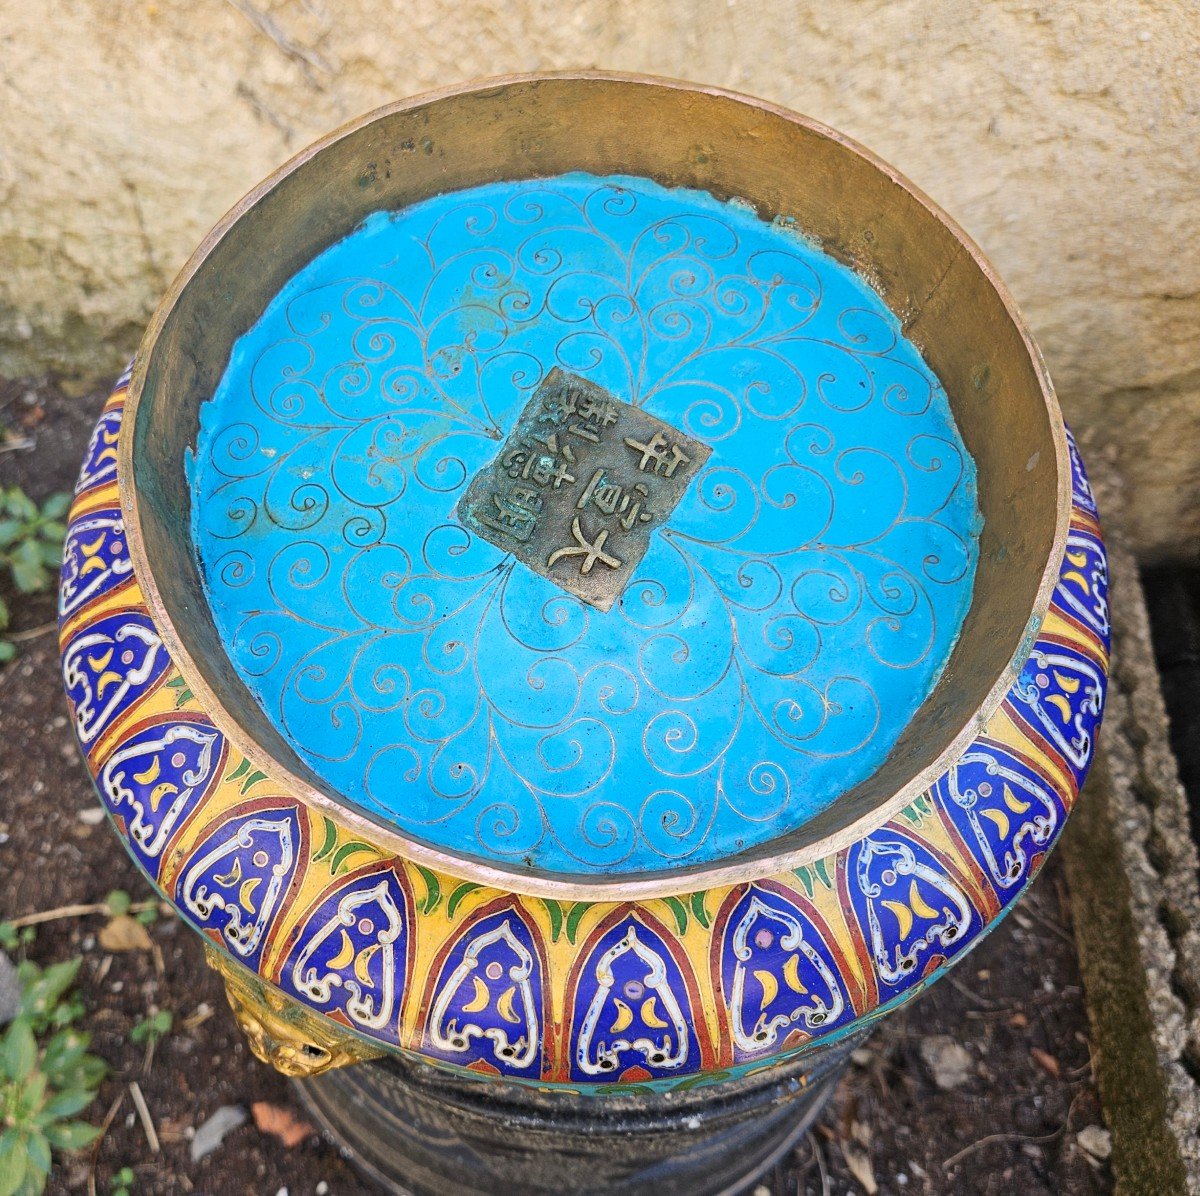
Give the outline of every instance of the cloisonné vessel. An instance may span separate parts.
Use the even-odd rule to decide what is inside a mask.
[[[382,1182],[410,1191],[731,1191],[770,1164],[812,1119],[853,1042],[967,951],[1023,892],[1061,832],[1088,769],[1103,704],[1108,653],[1105,558],[1092,496],[1036,348],[991,267],[945,215],[888,167],[829,129],[756,100],[683,84],[590,73],[509,78],[381,108],[305,151],[242,201],[212,232],[173,285],[99,421],[77,488],[61,586],[62,673],[86,760],[114,825],[143,872],[202,937],[256,1053],[302,1081],[313,1110]]]

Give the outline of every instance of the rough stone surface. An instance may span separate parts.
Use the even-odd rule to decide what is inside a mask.
[[[1102,1161],[1110,1158],[1112,1147],[1111,1132],[1097,1125],[1090,1125],[1077,1132],[1076,1139],[1079,1144],[1092,1158]]]
[[[190,1156],[193,1162],[199,1161],[219,1148],[226,1136],[231,1132],[246,1123],[248,1116],[246,1110],[240,1106],[226,1106],[220,1107],[197,1128],[189,1148]]]
[[[1121,513],[1139,556],[1200,551],[1200,367],[1193,348],[1200,319],[1200,225],[1194,183],[1200,172],[1200,104],[1195,85],[1200,9],[1190,0],[861,0],[852,6],[781,0],[694,0],[636,5],[623,0],[468,0],[451,6],[436,0],[235,0],[198,6],[186,0],[72,0],[50,6],[0,1],[0,376],[58,371],[80,383],[112,374],[132,347],[159,294],[210,225],[245,191],[310,140],[377,104],[427,88],[486,74],[596,65],[685,77],[754,92],[822,119],[873,147],[942,203],[983,246],[1017,296],[1046,354],[1070,418],[1116,452],[1132,501]]]
[[[919,1049],[922,1060],[938,1088],[946,1091],[955,1089],[966,1083],[977,1073],[971,1055],[958,1043],[947,1035],[931,1035],[921,1040]]]
[[[1200,1192],[1200,1060],[1200,891],[1197,886],[1197,851],[1189,832],[1187,803],[1167,739],[1167,716],[1160,691],[1143,592],[1127,538],[1107,520],[1105,525],[1111,572],[1114,648],[1109,694],[1096,771],[1103,794],[1090,788],[1079,805],[1101,796],[1111,828],[1111,842],[1127,887],[1138,958],[1117,965],[1140,972],[1138,988],[1144,991],[1168,1125],[1187,1173],[1188,1191]],[[1136,1011],[1130,1008],[1128,1024],[1108,1043],[1092,1009],[1105,1110],[1114,1134],[1114,1163],[1122,1132],[1105,1088],[1105,1065],[1117,1076],[1122,1061],[1114,1056],[1136,1049]],[[1114,471],[1098,459],[1092,462],[1101,515],[1119,510],[1126,498]],[[1089,974],[1089,943],[1116,942],[1117,928],[1109,924],[1088,926],[1084,905],[1074,901],[1086,982]],[[1078,867],[1092,867],[1081,841],[1064,838],[1074,898]],[[1089,1006],[1098,997],[1089,990]],[[1113,1009],[1103,1013],[1112,1022]]]
[[[17,977],[17,968],[4,953],[0,951],[0,1027],[4,1027],[15,1018],[20,1009],[21,987]]]

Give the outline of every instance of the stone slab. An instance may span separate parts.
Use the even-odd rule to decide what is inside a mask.
[[[1187,804],[1167,738],[1168,725],[1151,644],[1147,611],[1136,564],[1127,538],[1107,524],[1113,619],[1113,660],[1107,709],[1093,774],[1063,840],[1105,1114],[1113,1134],[1113,1166],[1121,1192],[1163,1196],[1173,1192],[1200,1192],[1200,955],[1200,890],[1197,885],[1197,852],[1189,832]],[[1100,513],[1118,510],[1128,497],[1109,458],[1095,460],[1092,477]]]

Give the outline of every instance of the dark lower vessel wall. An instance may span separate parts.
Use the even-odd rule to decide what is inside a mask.
[[[809,1128],[833,1090],[851,1051],[865,1036],[865,1031],[803,1057],[748,1076],[670,1093],[648,1091],[583,1095],[500,1082],[466,1079],[433,1065],[393,1058],[337,1070],[296,1083],[310,1112],[368,1174],[388,1190],[408,1196],[486,1196],[519,1192],[524,1196],[611,1193],[632,1196],[713,1196],[736,1192],[777,1162]]]

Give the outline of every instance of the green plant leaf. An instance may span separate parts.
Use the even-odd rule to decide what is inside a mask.
[[[10,563],[10,568],[13,581],[19,591],[25,594],[35,593],[45,588],[47,583],[47,576],[39,558],[31,566],[26,560],[14,559]],[[36,545],[33,550],[36,554]]]
[[[67,1069],[75,1066],[83,1056],[90,1044],[91,1038],[89,1034],[70,1029],[55,1034],[46,1045],[42,1060],[42,1067],[56,1087],[61,1088],[65,1087],[60,1078],[60,1073]]]
[[[50,1023],[53,1028],[59,1029],[68,1025],[82,1017],[85,1011],[81,998],[76,993],[72,993],[61,1000],[53,1009],[50,1019]]]
[[[45,1100],[47,1085],[47,1076],[41,1070],[33,1070],[20,1091],[17,1107],[28,1118],[32,1119],[42,1107]]]
[[[21,1003],[21,1012],[29,1015],[38,1023],[48,1018],[64,994],[74,982],[82,962],[81,957],[50,966],[31,984],[23,991]]]
[[[27,522],[31,522],[37,519],[39,512],[33,501],[22,491],[16,487],[11,487],[7,493],[7,503],[8,509],[12,515]]]
[[[44,502],[41,512],[43,518],[54,520],[59,519],[66,515],[71,505],[71,494],[60,492],[51,496]]]
[[[6,640],[0,640],[0,664],[7,663],[15,658],[17,651],[16,645],[10,641]]]
[[[24,1181],[28,1164],[28,1154],[25,1141],[25,1135],[14,1128],[10,1128],[0,1134],[0,1196],[14,1196]]]
[[[112,916],[117,917],[127,913],[132,903],[130,895],[122,890],[113,890],[105,897],[104,902]]]
[[[78,1150],[91,1144],[99,1134],[99,1128],[85,1122],[76,1121],[59,1123],[47,1127],[46,1135],[53,1147],[60,1150],[69,1151]]]
[[[96,1088],[108,1073],[108,1065],[104,1060],[94,1055],[85,1055],[70,1068],[63,1071],[61,1083],[65,1088]]]
[[[7,547],[17,540],[22,530],[22,523],[18,520],[11,518],[0,519],[0,547]]]
[[[29,1076],[37,1060],[37,1044],[29,1020],[24,1016],[20,1016],[8,1027],[0,1054],[0,1061],[6,1074],[14,1081],[23,1081]]]
[[[26,1173],[25,1178],[15,1196],[40,1196],[45,1190],[48,1176],[40,1174],[30,1168]]]
[[[44,1176],[48,1174],[51,1168],[51,1149],[48,1141],[44,1134],[36,1130],[29,1133],[26,1143],[26,1149],[30,1167],[38,1174]]]
[[[28,537],[21,540],[12,554],[12,559],[26,564],[35,569],[40,569],[40,552],[39,547],[35,539]]]
[[[47,1101],[42,1111],[47,1120],[58,1120],[71,1117],[82,1111],[94,1101],[96,1092],[79,1089],[60,1092]]]

